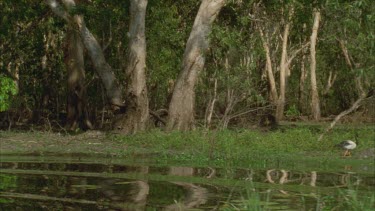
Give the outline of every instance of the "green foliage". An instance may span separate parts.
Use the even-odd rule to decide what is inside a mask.
[[[364,0],[362,1],[330,2],[325,8],[322,19],[324,24],[320,35],[324,41],[319,42],[321,47],[318,47],[320,58],[321,56],[319,67],[327,71],[322,71],[320,78],[328,78],[327,73],[331,70],[338,72],[338,77],[327,105],[329,109],[328,113],[332,113],[336,106],[344,106],[340,109],[345,109],[349,107],[352,102],[358,97],[358,91],[356,87],[354,78],[360,76],[365,90],[371,89],[374,85],[375,74],[373,68],[375,61],[374,57],[375,47],[374,34],[375,36],[375,19],[373,13],[375,9],[375,5],[369,1]],[[353,70],[350,69],[344,58],[343,53],[338,41],[343,41],[353,64]],[[322,82],[323,87],[326,82]]]
[[[323,205],[321,210],[330,210],[335,209],[339,210],[360,211],[370,211],[374,209],[375,205],[375,195],[372,193],[360,193],[360,190],[357,190],[352,187],[351,188],[352,184],[349,184],[349,188],[346,190],[340,190],[339,188],[336,198],[332,196],[324,196],[320,199]]]
[[[229,101],[228,93],[232,93],[236,100],[232,113],[242,112],[257,107],[269,104],[269,87],[265,70],[265,55],[259,33],[259,26],[263,29],[271,48],[271,57],[277,88],[279,81],[280,48],[281,44],[280,37],[292,7],[294,11],[292,18],[288,46],[288,55],[305,43],[309,41],[313,19],[312,14],[314,8],[320,8],[322,16],[317,45],[317,69],[318,89],[323,92],[330,72],[337,74],[337,79],[329,91],[324,96],[321,92],[322,114],[327,115],[336,114],[349,107],[358,96],[353,78],[360,75],[366,91],[374,87],[375,41],[375,4],[368,0],[352,1],[300,1],[285,0],[281,1],[229,1],[221,11],[213,25],[210,37],[210,47],[206,54],[204,71],[200,73],[196,91],[196,109],[197,119],[202,119],[214,92],[214,85],[217,80],[217,99],[214,110],[214,118],[220,119]],[[28,101],[27,108],[32,110],[39,109],[43,97],[48,95],[47,108],[51,111],[65,111],[66,77],[64,58],[66,23],[54,15],[44,3],[28,0],[1,0],[0,5],[0,69],[5,69],[10,64],[12,72],[17,66],[20,74],[19,95]],[[181,70],[181,63],[187,40],[201,1],[163,0],[148,2],[146,17],[147,65],[147,84],[151,110],[167,108],[174,84]],[[72,14],[82,14],[89,29],[94,34],[101,46],[108,46],[104,52],[107,61],[124,87],[127,80],[126,71],[128,53],[129,1],[113,0],[115,1],[94,0],[92,1],[80,1]],[[308,88],[304,89],[306,101],[304,105],[297,104],[301,101],[294,91],[299,89],[300,71],[302,62],[309,71],[308,48],[303,62],[302,53],[298,54],[289,67],[291,74],[287,81],[286,100],[291,105],[298,105],[299,111],[293,106],[287,111],[287,115],[308,115],[310,97]],[[87,54],[85,63],[87,89],[89,110],[93,113],[101,109],[104,104],[102,96],[102,87]],[[348,67],[337,40],[344,40],[354,64],[354,71]],[[8,87],[2,88],[1,101],[9,101],[11,94]],[[54,36],[47,50],[45,38],[50,33]],[[40,59],[47,55],[47,67],[43,70]],[[1,111],[9,106],[2,103]],[[305,87],[309,87],[309,79],[307,77]]]
[[[148,7],[146,21],[147,60],[147,76],[150,101],[150,105],[152,109],[168,108],[168,98],[171,93],[173,88],[173,84],[181,70],[181,65],[186,40],[187,41],[189,34],[188,28],[192,26],[191,20],[183,18],[187,16],[186,12],[192,12],[184,10],[188,7],[193,7],[194,1],[184,2],[185,6],[183,7],[175,2],[173,1],[156,1],[150,3]]]
[[[296,105],[293,105],[289,107],[285,113],[286,116],[291,116],[289,117],[298,116],[300,115],[300,111],[298,109]]]
[[[17,89],[16,85],[13,80],[8,77],[7,77],[2,74],[0,74],[0,112],[9,109],[10,106],[12,101],[12,96],[16,95],[18,90]]]
[[[3,192],[3,191],[6,192],[13,188],[16,188],[17,186],[17,176],[12,175],[0,174],[0,191]],[[0,207],[2,203],[3,204],[7,204],[14,203],[14,199],[6,198],[0,198]]]
[[[17,176],[10,175],[0,174],[0,191],[8,191],[8,189],[17,187]]]

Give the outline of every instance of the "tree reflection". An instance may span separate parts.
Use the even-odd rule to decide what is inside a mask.
[[[177,201],[173,204],[165,206],[165,210],[184,210],[188,209],[195,208],[206,203],[208,196],[207,192],[208,193],[207,189],[195,184],[184,182],[172,182],[172,183],[182,187],[187,190],[186,197],[182,200],[184,201],[177,202]],[[169,175],[180,176],[193,176],[194,174],[194,168],[188,167],[170,167]]]
[[[200,209],[204,207],[220,207],[227,202],[236,203],[245,200],[259,200],[266,204],[270,201],[274,203],[286,204],[291,208],[294,203],[301,203],[301,196],[305,196],[316,204],[322,198],[322,194],[338,193],[337,188],[352,190],[368,190],[375,187],[374,176],[367,174],[359,174],[352,172],[342,172],[294,171],[286,169],[260,169],[244,168],[240,169],[204,167],[200,168],[174,166],[170,167],[161,167],[91,164],[47,163],[31,163],[1,162],[0,175],[11,174],[18,175],[13,186],[7,186],[0,190],[0,198],[15,199],[19,200],[25,199],[24,203],[36,203],[44,209],[56,209],[56,203],[63,207],[69,207],[73,209],[80,206],[95,206],[99,209],[134,210],[147,210],[150,206],[170,210]],[[247,193],[256,195],[255,199],[247,199]],[[300,207],[293,207],[293,209],[305,209]]]

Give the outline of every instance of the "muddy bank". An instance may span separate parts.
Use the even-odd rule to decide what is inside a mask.
[[[29,154],[42,155],[46,153],[63,154],[82,154],[91,155],[118,156],[122,154],[127,148],[126,144],[111,139],[111,135],[109,134],[98,131],[90,131],[81,134],[75,135],[56,133],[26,132],[2,132],[0,135],[0,152],[2,155],[11,154]]]

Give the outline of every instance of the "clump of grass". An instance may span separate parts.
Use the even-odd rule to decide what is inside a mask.
[[[360,211],[370,211],[375,210],[375,194],[373,193],[362,193],[359,191],[354,189],[348,188],[350,189],[344,190],[338,189],[338,194],[336,197],[328,196],[324,196],[320,199],[320,203],[318,204],[317,205],[317,210],[337,210]]]

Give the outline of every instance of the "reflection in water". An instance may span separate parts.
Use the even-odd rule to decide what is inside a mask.
[[[173,184],[175,184],[185,188],[187,191],[186,195],[182,202],[178,202],[167,206],[166,205],[165,210],[184,210],[194,208],[206,203],[207,201],[207,193],[208,193],[207,189],[191,183],[183,182],[173,182]],[[194,168],[188,167],[170,167],[170,175],[181,176],[190,176],[190,177],[194,175]]]
[[[364,197],[375,188],[375,176],[371,173],[358,174],[351,172],[336,172],[332,173],[312,171],[305,172],[282,169],[235,169],[176,167],[161,167],[113,164],[74,163],[46,162],[0,162],[0,210],[12,210],[16,209],[27,210],[43,209],[56,210],[66,209],[77,210],[83,209],[145,210],[149,208],[168,210],[207,209],[218,209],[229,206],[241,209],[249,206],[240,204],[255,204],[254,200],[259,202],[261,207],[273,208],[281,210],[304,210],[322,208],[330,203],[346,202],[340,194],[353,190],[366,194],[358,194],[358,197]]]

